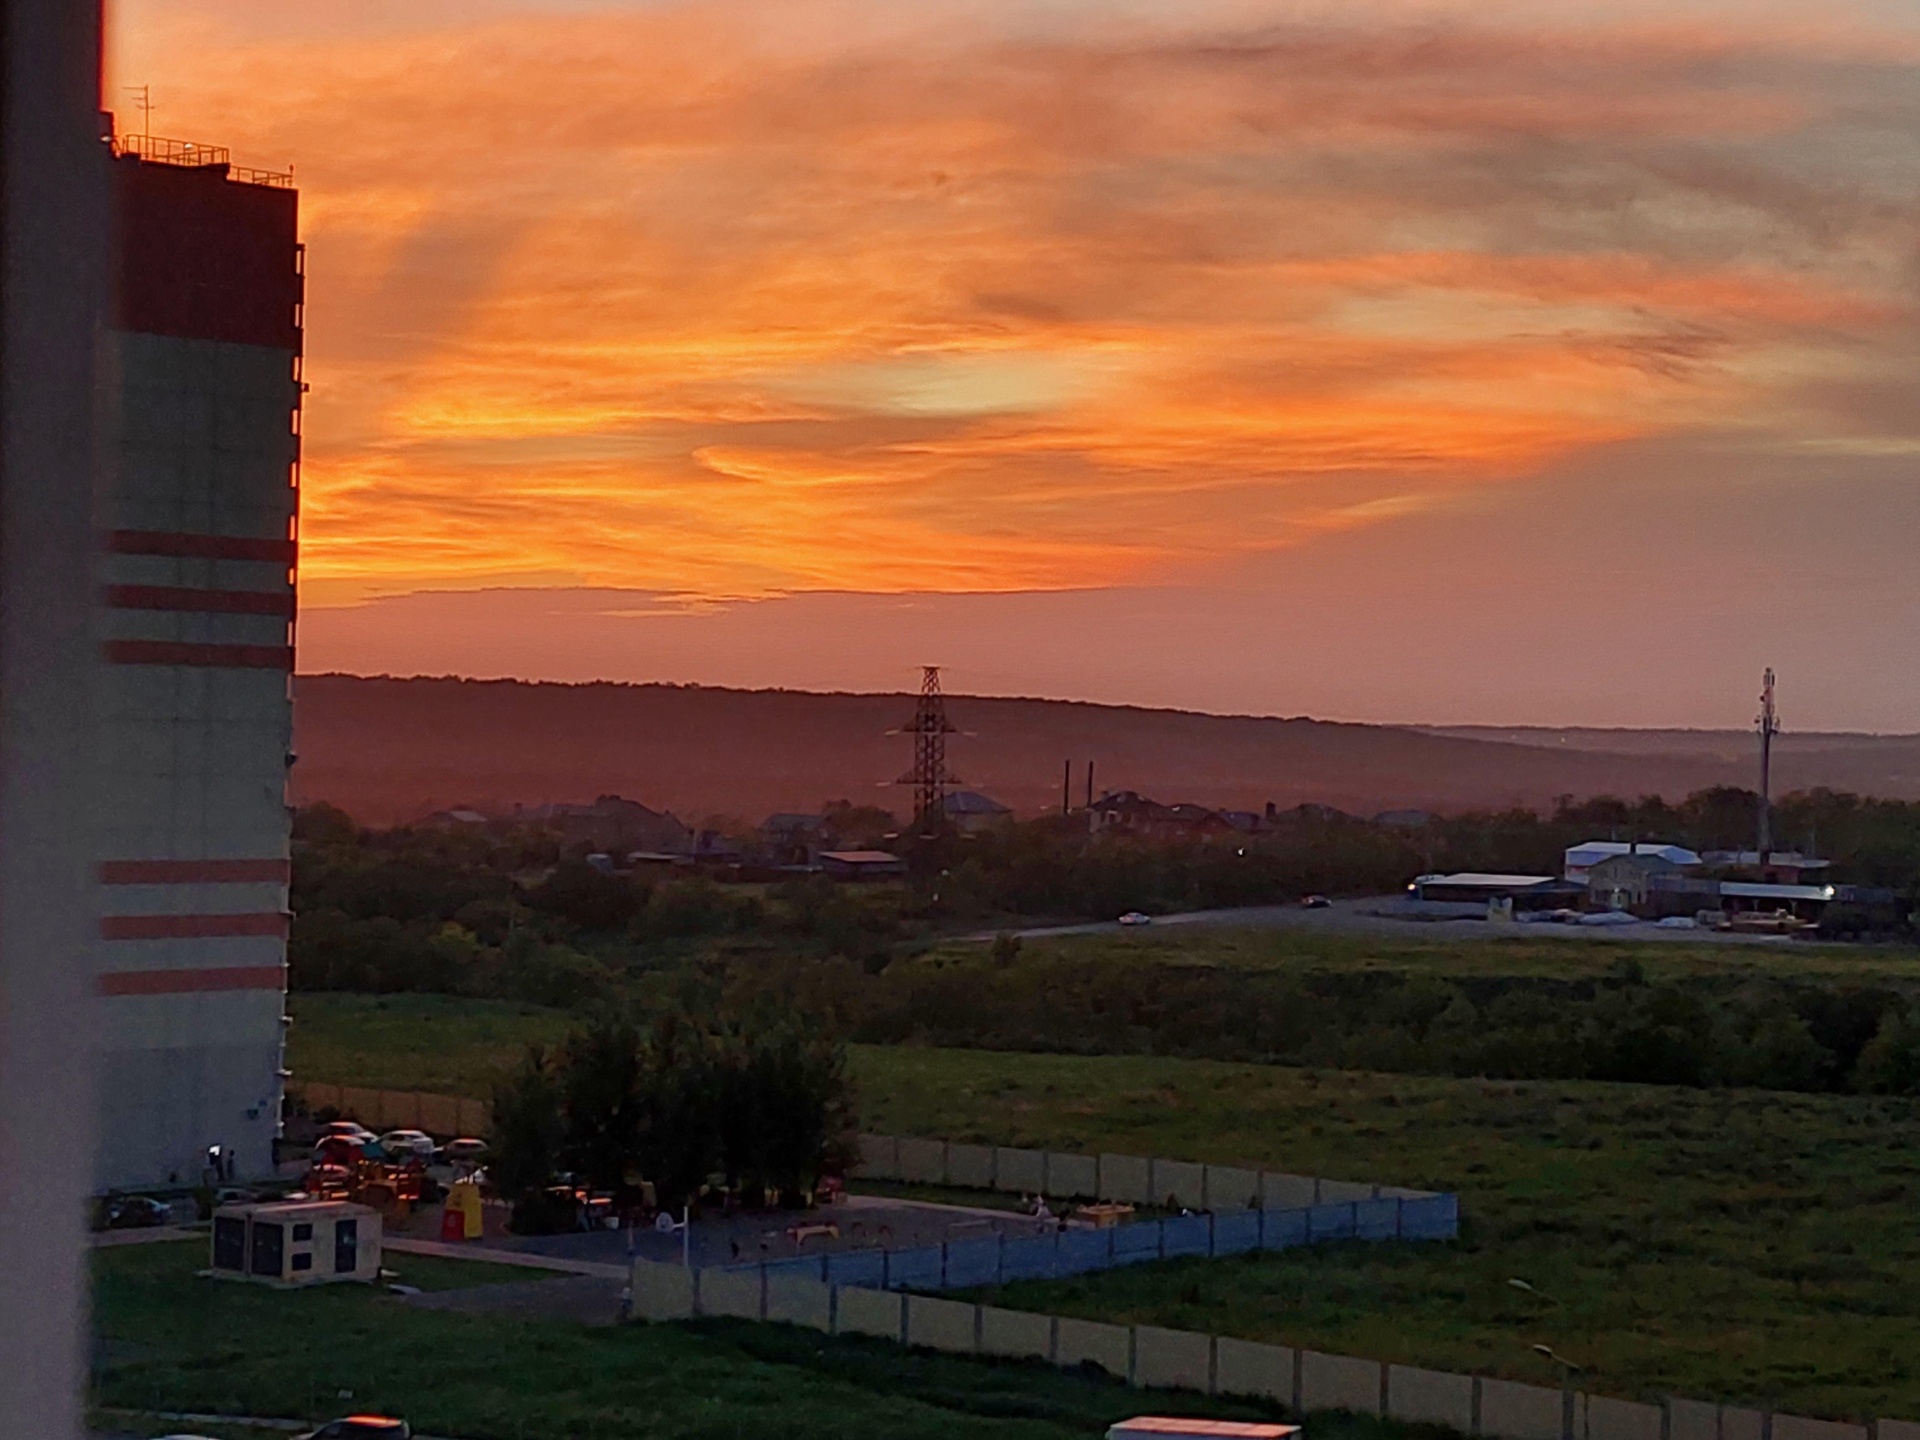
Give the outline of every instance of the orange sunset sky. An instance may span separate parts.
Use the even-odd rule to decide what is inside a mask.
[[[118,0],[108,102],[137,129],[126,85],[152,85],[154,133],[229,145],[239,163],[297,171],[309,272],[301,669],[899,689],[923,660],[947,663],[951,689],[1376,720],[1745,725],[1762,665],[1778,666],[1790,725],[1920,731],[1920,10],[1905,0],[1780,3],[1245,3],[1241,0],[786,0],[668,3]]]

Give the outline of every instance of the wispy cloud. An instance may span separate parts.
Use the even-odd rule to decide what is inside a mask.
[[[1920,207],[1920,35],[1868,6],[1790,22],[1777,7],[1543,7],[989,4],[512,5],[336,8],[327,27],[231,6],[181,10],[127,0],[119,72],[155,84],[164,122],[264,163],[297,161],[311,258],[306,573],[366,591],[472,581],[608,585],[721,596],[803,589],[1007,589],[1144,583],[1332,529],[1383,523],[1458,488],[1512,482],[1576,451],[1667,431],[1729,430],[1791,450],[1907,443]]]

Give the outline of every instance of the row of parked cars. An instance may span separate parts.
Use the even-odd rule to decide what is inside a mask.
[[[402,1161],[417,1157],[423,1164],[476,1165],[484,1162],[488,1148],[485,1141],[472,1137],[455,1138],[440,1145],[424,1132],[416,1129],[398,1129],[378,1134],[352,1120],[337,1120],[325,1125],[315,1148],[316,1159],[329,1141],[347,1140],[383,1157]]]

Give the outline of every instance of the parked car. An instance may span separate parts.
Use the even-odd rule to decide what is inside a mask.
[[[477,1163],[489,1153],[487,1143],[481,1139],[466,1137],[449,1140],[440,1150],[440,1159],[450,1163]]]
[[[425,1132],[415,1129],[400,1129],[387,1132],[379,1137],[380,1146],[390,1155],[402,1159],[412,1155],[424,1160],[431,1160],[435,1152],[435,1142]]]
[[[335,1120],[323,1126],[320,1133],[322,1138],[337,1136],[363,1142],[376,1140],[377,1136],[368,1128],[353,1120]]]
[[[1314,894],[1303,898],[1300,903],[1301,907],[1307,909],[1320,909],[1331,908],[1332,902],[1326,895]]]
[[[169,1224],[171,1217],[170,1207],[150,1197],[137,1195],[113,1197],[106,1205],[106,1225],[108,1229],[148,1228]]]
[[[1136,910],[1127,912],[1118,917],[1118,924],[1124,927],[1132,927],[1145,926],[1151,924],[1151,917],[1144,913]]]
[[[300,1436],[297,1440],[411,1440],[412,1432],[407,1422],[403,1419],[372,1415],[354,1415],[332,1421]]]

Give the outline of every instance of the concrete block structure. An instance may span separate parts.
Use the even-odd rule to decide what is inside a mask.
[[[903,1138],[898,1141],[898,1178],[909,1183],[940,1184],[946,1183],[946,1146],[943,1141],[913,1138]]]
[[[1565,1397],[1563,1392],[1525,1384],[1488,1378],[1481,1381],[1480,1433],[1506,1440],[1561,1440],[1565,1432]]]
[[[862,1335],[899,1342],[903,1340],[903,1296],[894,1292],[841,1287],[838,1291],[834,1333]]]
[[[1090,1363],[1098,1366],[1111,1376],[1123,1380],[1128,1377],[1131,1341],[1128,1327],[1061,1316],[1057,1321],[1054,1362],[1061,1367],[1071,1367]]]
[[[980,1324],[979,1349],[981,1354],[1010,1358],[1052,1359],[1053,1321],[1046,1315],[982,1305],[979,1309]]]
[[[778,1276],[769,1274],[766,1278],[764,1306],[765,1318],[769,1322],[790,1324],[827,1332],[831,1330],[832,1312],[832,1290],[825,1282],[798,1276]]]
[[[1603,1396],[1583,1396],[1580,1403],[1585,1408],[1579,1416],[1578,1433],[1586,1440],[1663,1440],[1663,1430],[1667,1422],[1661,1406]],[[1795,1440],[1839,1440],[1839,1437],[1807,1435]],[[1849,1440],[1865,1440],[1864,1430],[1856,1432]]]
[[[1361,1414],[1377,1415],[1381,1412],[1382,1368],[1379,1362],[1359,1358],[1326,1354],[1310,1350],[1301,1350],[1300,1357],[1302,1408],[1309,1412],[1321,1410],[1345,1410]]]
[[[1387,1415],[1397,1421],[1443,1425],[1462,1434],[1472,1433],[1474,1381],[1471,1376],[1395,1364],[1388,1367]]]
[[[1092,1199],[1097,1195],[1099,1187],[1097,1156],[1048,1152],[1045,1163],[1045,1190],[1048,1195],[1066,1198]]]
[[[757,1270],[735,1271],[716,1268],[697,1272],[699,1310],[701,1314],[731,1317],[759,1321],[763,1318],[763,1274]]]
[[[1212,1387],[1212,1338],[1206,1334],[1136,1325],[1133,1383],[1142,1387],[1191,1389],[1210,1394]]]
[[[231,168],[223,151],[142,138],[116,143],[112,179],[119,220],[116,299],[108,349],[118,395],[117,479],[105,502],[103,631],[98,689],[99,814],[95,817],[103,900],[97,973],[99,1104],[96,1187],[156,1187],[270,1175],[281,1118],[289,836],[286,782],[290,757],[303,277],[291,178]]]
[[[906,1343],[911,1346],[930,1348],[948,1353],[973,1354],[976,1348],[976,1307],[972,1304],[919,1295],[908,1295],[906,1299]]]
[[[993,1151],[991,1146],[955,1143],[948,1146],[946,1183],[954,1186],[986,1190],[994,1188]]]
[[[1043,1152],[1018,1148],[998,1147],[995,1152],[996,1187],[1003,1192],[1034,1194],[1042,1193],[1045,1181],[1045,1156]]]
[[[1264,1397],[1290,1407],[1294,1404],[1295,1352],[1289,1347],[1265,1344],[1227,1337],[1215,1339],[1216,1392],[1223,1395]]]

